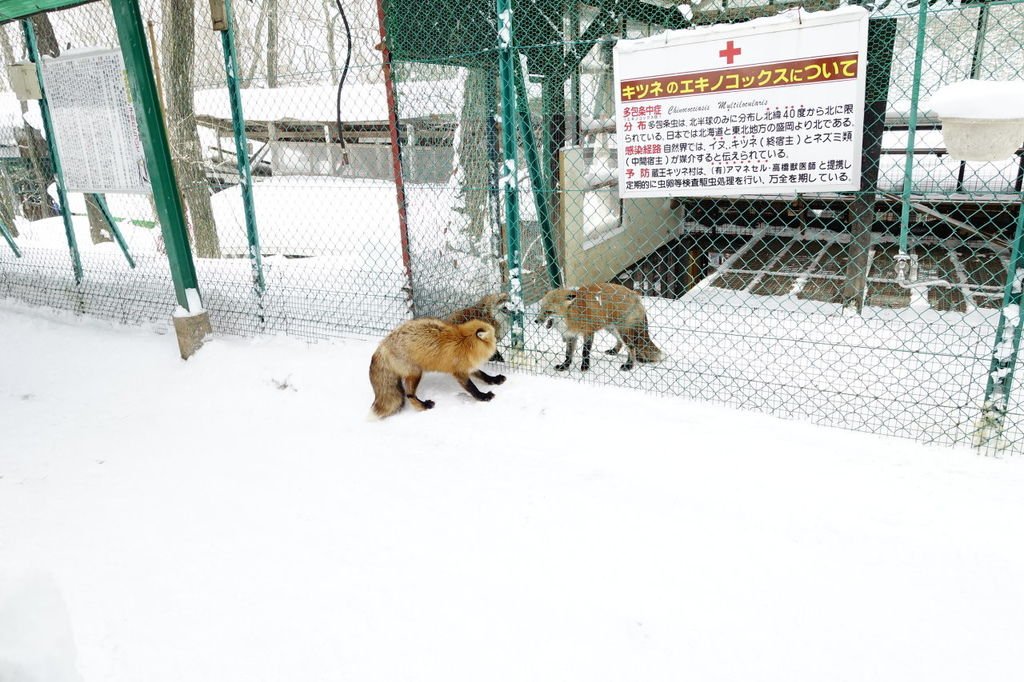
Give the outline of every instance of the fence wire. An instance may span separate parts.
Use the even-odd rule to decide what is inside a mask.
[[[244,114],[244,147],[236,147],[222,34],[213,30],[209,2],[192,0],[143,0],[142,5],[203,299],[216,331],[247,335],[280,332],[311,339],[353,334],[380,335],[411,316],[445,316],[489,293],[511,292],[513,329],[499,343],[506,361],[522,370],[633,387],[871,432],[1013,453],[1024,450],[1018,394],[1008,392],[1019,335],[1017,257],[1024,164],[1021,151],[999,162],[962,162],[949,157],[939,123],[922,104],[943,85],[966,79],[1024,79],[1024,4],[932,1],[923,13],[915,0],[889,0],[861,5],[871,12],[869,49],[879,71],[869,81],[862,191],[635,199],[618,196],[617,160],[627,143],[616,107],[612,49],[616,42],[694,26],[735,23],[784,11],[795,5],[707,0],[700,5],[617,0],[512,2],[511,43],[503,45],[497,2],[457,3],[445,0],[273,0],[233,3],[235,60]],[[132,268],[93,201],[72,192],[69,201],[84,274],[76,283],[37,103],[16,100],[4,75],[0,95],[0,222],[11,227],[21,258],[0,242],[0,296],[134,323],[163,322],[176,305],[153,202],[145,195],[107,193],[105,198],[135,262]],[[565,287],[583,304],[590,284],[619,284],[636,293],[661,360],[624,369],[628,353],[608,331],[598,331],[588,369],[583,370],[583,340],[566,367],[566,342],[544,319],[554,308],[549,290]],[[119,45],[109,4],[94,2],[32,19],[44,55]],[[5,64],[28,58],[23,27],[10,22],[0,33]],[[239,153],[249,160],[253,178],[250,216],[237,166]],[[620,307],[632,305],[629,295],[610,287],[597,292]],[[772,170],[797,176],[809,170],[795,165]],[[519,202],[512,215],[506,197],[513,185]],[[803,2],[804,12],[838,6]],[[258,267],[249,232],[258,231]]]

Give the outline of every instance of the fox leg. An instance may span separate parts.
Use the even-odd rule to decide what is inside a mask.
[[[620,369],[626,371],[633,369],[635,362],[636,358],[636,354],[633,346],[626,344],[628,355],[627,361],[624,364],[620,366]]]
[[[565,371],[570,367],[573,356],[574,355],[577,342],[577,338],[574,336],[566,338],[566,354],[564,362],[555,366],[555,369],[559,371]]]
[[[406,401],[406,397],[402,378],[400,377],[396,380],[398,393],[400,394],[401,402],[399,408],[404,407]]]
[[[590,367],[591,351],[594,339],[594,334],[589,334],[584,337],[584,341],[582,351],[582,356],[581,371],[587,371]]]
[[[616,339],[616,343],[614,347],[604,352],[610,355],[618,354],[621,350],[624,343],[621,335],[616,327],[610,327],[609,330],[612,333]]]
[[[472,376],[480,379],[486,383],[492,385],[501,385],[507,378],[503,375],[490,375],[480,370],[476,370]]]
[[[489,401],[494,397],[494,393],[489,391],[485,393],[481,392],[471,380],[468,374],[464,373],[455,373],[454,376],[465,390],[476,399],[482,401]]]
[[[425,410],[433,408],[435,404],[433,400],[422,400],[416,396],[416,391],[422,376],[421,372],[404,377],[406,396],[414,407],[419,410]]]

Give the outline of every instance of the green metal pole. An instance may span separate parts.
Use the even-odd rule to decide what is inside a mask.
[[[189,312],[188,289],[199,293],[197,276],[189,245],[183,207],[176,180],[164,122],[160,112],[158,95],[146,42],[143,24],[137,0],[110,0],[126,68],[141,139],[146,155],[148,170],[178,304]]]
[[[486,133],[488,157],[488,187],[492,226],[500,233],[501,217],[500,173],[501,159],[498,137],[497,82],[496,74],[493,69],[487,68],[485,80],[486,124]]]
[[[516,91],[516,101],[519,129],[533,189],[534,201],[540,226],[545,259],[551,288],[560,288],[561,274],[556,254],[554,240],[554,230],[551,218],[549,185],[547,181],[549,165],[544,165],[538,152],[528,101],[525,79],[520,65],[515,63],[514,68]]]
[[[925,48],[926,28],[928,3],[922,1],[919,6],[918,19],[918,31],[916,41],[912,89],[908,125],[908,132],[905,159],[905,170],[902,194],[899,252],[896,264],[898,279],[905,280],[909,274],[909,248],[908,243],[910,212],[910,198],[913,182],[914,150],[920,97],[922,66]]]
[[[999,320],[997,328],[987,381],[981,421],[976,432],[975,445],[980,448],[999,444],[1002,435],[1019,352],[1024,320],[1020,307],[1024,299],[1024,209],[1024,202],[1018,210],[1015,234]]]
[[[501,185],[505,192],[506,235],[510,301],[512,312],[511,334],[513,348],[524,347],[524,309],[522,277],[516,125],[516,71],[519,67],[517,54],[513,48],[513,25],[511,0],[496,0],[498,24],[498,51],[502,122],[502,142],[504,162],[501,173]]]
[[[231,107],[237,165],[239,174],[246,225],[246,230],[254,287],[258,295],[262,296],[266,288],[262,262],[262,257],[253,199],[253,185],[250,161],[247,153],[248,145],[238,79],[237,56],[233,27],[233,12],[231,0],[225,0],[226,29],[221,32],[221,38],[228,92]]]
[[[13,236],[5,225],[0,221],[0,233],[6,241],[11,249],[19,259],[22,255],[18,247],[13,238]]]
[[[69,207],[61,162],[57,147],[53,124],[46,96],[46,92],[37,40],[33,26],[29,19],[23,19],[21,22],[30,59],[34,62],[41,93],[39,104],[54,172],[60,207],[67,241],[71,257],[76,284],[81,284],[83,277],[83,273],[80,255]]]
[[[104,196],[98,193],[95,193],[90,196],[100,210],[111,230],[112,235],[120,248],[128,263],[131,269],[135,269],[136,265],[125,240],[116,223],[108,206]]]
[[[572,68],[570,76],[570,91],[572,124],[570,130],[570,145],[579,146],[581,142],[580,132],[582,109],[580,66],[581,60],[577,60]],[[568,0],[568,18],[569,36],[573,52],[584,49],[579,43],[580,35],[580,9],[578,0]]]

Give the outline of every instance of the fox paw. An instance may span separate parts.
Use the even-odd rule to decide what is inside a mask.
[[[558,371],[565,371],[569,368],[569,364],[570,363],[566,362],[554,366],[554,369]]]
[[[495,385],[499,385],[503,384],[506,380],[506,376],[501,374],[493,376],[491,383]]]
[[[425,401],[421,401],[424,409],[431,409],[435,407],[435,402],[432,400],[423,400]]]
[[[580,367],[581,371],[588,371],[590,367],[590,363],[582,363]]]
[[[493,392],[489,391],[481,394],[478,399],[482,401],[489,401],[493,399],[495,395]]]
[[[618,353],[618,349],[614,348],[605,351],[606,354],[611,355],[617,355]]]
[[[632,370],[634,366],[632,363],[626,363],[620,366],[620,370],[627,371]]]

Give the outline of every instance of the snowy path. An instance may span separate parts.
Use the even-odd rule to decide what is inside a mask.
[[[355,340],[309,345],[288,339],[216,339],[189,363],[180,362],[167,328],[124,328],[0,303],[4,348],[0,363],[0,677],[19,664],[25,680],[104,682],[398,681],[605,680],[980,682],[1020,679],[1023,673],[1024,463],[794,422],[617,389],[537,376],[512,375],[491,404],[473,403],[448,377],[427,377],[419,392],[438,401],[432,413],[405,412],[384,422],[366,421],[371,395],[365,372],[373,342]],[[49,619],[31,647],[24,642],[30,619]],[[75,644],[57,639],[69,627]]]

